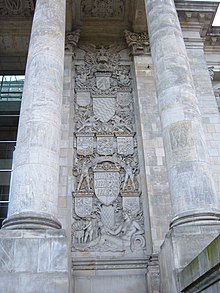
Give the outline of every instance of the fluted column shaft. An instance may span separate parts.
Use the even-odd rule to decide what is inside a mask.
[[[61,228],[60,223],[56,220],[57,212],[58,185],[59,177],[59,151],[61,116],[63,78],[64,56],[65,22],[65,0],[37,0],[33,22],[27,62],[18,133],[14,164],[14,170],[13,174],[8,218],[4,222],[3,227],[8,229],[31,228]]]
[[[173,0],[145,0],[148,26],[152,56],[155,72],[156,86],[166,155],[171,193],[173,214],[173,219],[171,222],[171,227],[177,225],[188,223],[195,221],[214,221],[219,220],[220,215],[216,193],[210,169],[208,153],[201,121],[201,117],[196,96],[191,72],[180,25]]]

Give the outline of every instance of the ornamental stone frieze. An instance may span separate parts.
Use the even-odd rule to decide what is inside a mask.
[[[129,256],[136,255],[142,256],[145,254],[146,246],[142,197],[140,185],[138,149],[134,109],[130,60],[121,61],[119,46],[103,46],[99,47],[89,44],[80,47],[82,59],[74,61],[75,67],[75,102],[74,161],[73,174],[75,182],[75,189],[73,193],[72,238],[72,250],[74,254],[81,256],[82,251],[88,251],[92,257],[100,253],[104,256],[119,253]]]
[[[1,0],[0,3],[0,16],[27,16],[25,17],[34,15],[33,14],[35,5],[33,0]]]
[[[94,18],[119,18],[123,16],[124,15],[125,5],[125,0],[109,0],[105,1],[101,0],[93,0],[89,1],[85,0],[82,0],[80,9],[81,11],[81,17],[83,18],[87,17]]]

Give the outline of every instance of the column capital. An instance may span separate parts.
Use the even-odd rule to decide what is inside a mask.
[[[76,31],[68,32],[66,33],[65,44],[65,51],[72,53],[73,53],[75,48],[76,48],[80,38],[80,34],[81,30],[79,29],[74,30]]]
[[[133,55],[150,55],[150,46],[148,34],[145,30],[145,32],[135,33],[137,32],[131,32],[127,30],[125,30],[124,33],[125,33],[125,37],[128,47],[131,48],[131,51]]]

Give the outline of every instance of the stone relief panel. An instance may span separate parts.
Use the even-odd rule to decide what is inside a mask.
[[[115,17],[113,18],[118,18],[124,15],[125,1],[126,0],[105,0],[107,1],[99,0],[81,0],[81,14],[82,18],[88,17],[97,18],[110,18]]]
[[[130,60],[120,60],[120,51],[117,46],[99,47],[91,45],[85,45],[79,49],[82,57],[74,61],[75,73],[75,112],[74,116],[75,124],[74,161],[73,174],[75,182],[75,189],[73,193],[72,238],[72,250],[75,256],[83,256],[83,252],[89,252],[90,257],[100,255],[108,256],[113,254],[131,256],[145,256],[146,244],[142,203],[142,196],[140,186],[140,174],[134,108]]]
[[[35,5],[33,0],[0,0],[0,16],[24,16],[28,17],[33,15]]]

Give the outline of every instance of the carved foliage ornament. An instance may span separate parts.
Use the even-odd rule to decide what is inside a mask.
[[[84,19],[84,17],[101,18],[118,18],[123,16],[124,12],[125,0],[108,0],[102,1],[104,0],[81,0],[81,15]]]
[[[70,51],[68,52],[73,52],[73,51],[77,45],[80,37],[80,29],[78,29],[72,32],[68,32],[66,35],[65,44],[65,50]]]
[[[30,16],[33,14],[34,10],[34,1],[32,0],[3,0],[1,1],[0,2],[0,15],[3,16]]]
[[[150,47],[149,38],[147,32],[136,33],[126,30],[124,31],[125,35],[125,38],[128,45],[131,49],[133,54],[136,55],[149,54],[150,52]]]

